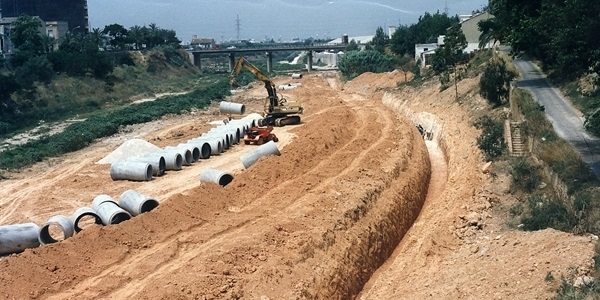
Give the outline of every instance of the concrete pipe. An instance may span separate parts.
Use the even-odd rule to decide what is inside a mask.
[[[224,134],[228,139],[228,141],[230,145],[230,147],[234,145],[239,143],[239,133],[237,129],[237,128],[232,127],[223,126],[215,128],[214,128],[209,131],[208,134],[210,134],[214,133],[218,135],[219,134]]]
[[[69,218],[60,214],[49,219],[40,229],[38,238],[41,245],[44,245],[58,242],[66,239],[73,236],[75,231],[73,221]],[[60,233],[57,232],[56,229],[60,231]]]
[[[94,200],[92,204],[92,208],[98,215],[101,219],[104,225],[118,224],[131,218],[131,215],[126,211],[119,207],[112,197],[105,195],[98,195]]]
[[[187,144],[180,144],[177,146],[173,147],[169,146],[164,149],[177,148],[179,148],[186,149],[190,151],[192,155],[192,162],[194,162],[200,159],[200,150],[198,146]]]
[[[211,153],[211,145],[207,142],[203,142],[191,143],[189,140],[188,142],[181,144],[177,145],[179,146],[186,147],[193,147],[199,149],[199,159],[206,159],[210,157]]]
[[[92,209],[88,207],[81,207],[74,212],[72,218],[75,232],[79,232],[89,225],[93,224],[102,225],[103,223],[101,219],[96,212]]]
[[[226,124],[228,125],[218,127],[215,129],[219,130],[222,130],[226,132],[231,132],[233,135],[233,144],[238,144],[241,136],[243,136],[244,132],[243,126],[240,124]]]
[[[224,151],[223,144],[224,139],[216,137],[199,137],[188,141],[188,143],[190,143],[196,145],[208,145],[209,154],[205,157],[202,158],[206,159],[208,158],[212,155],[218,155],[220,154]]]
[[[126,160],[128,162],[138,162],[149,163],[152,167],[152,175],[155,176],[163,176],[166,169],[166,163],[164,157],[160,156],[161,157],[131,157]]]
[[[245,105],[237,103],[228,102],[222,101],[220,104],[219,109],[221,113],[226,114],[238,114],[243,115],[245,112]]]
[[[230,148],[233,144],[233,136],[228,129],[211,129],[211,131],[204,133],[201,137],[207,136],[208,137],[221,137],[225,139],[224,148],[226,150]]]
[[[270,141],[258,147],[250,153],[245,154],[240,157],[242,163],[246,169],[255,163],[259,158],[270,155],[280,155],[280,152],[276,145],[273,141]]]
[[[27,223],[21,224],[0,226],[0,255],[4,255],[21,252],[27,249],[38,247],[40,244],[38,237],[40,227],[33,223]]]
[[[218,134],[214,133],[208,134],[204,134],[197,138],[195,138],[192,140],[203,141],[207,141],[212,144],[211,145],[211,150],[213,155],[217,155],[223,152],[227,149],[228,149],[228,138],[223,134]],[[220,145],[219,147],[215,148],[216,145],[215,144],[214,140],[217,140]]]
[[[233,176],[230,174],[216,169],[212,169],[208,168],[210,169],[204,169],[200,174],[200,180],[201,182],[210,183],[214,183],[218,184],[222,186],[226,186],[228,184],[233,180]]]
[[[159,202],[155,199],[145,196],[134,190],[128,190],[121,194],[119,201],[119,206],[129,212],[132,216],[136,216],[141,214],[152,210],[158,206]]]
[[[179,153],[182,157],[182,165],[189,166],[190,166],[193,161],[193,156],[192,152],[188,149],[186,148],[170,147],[166,147],[164,150],[159,152],[164,152],[168,153],[173,152]]]
[[[151,181],[153,173],[152,165],[148,163],[138,162],[126,162],[116,162],[111,165],[110,173],[112,180],[119,180],[142,181]]]
[[[183,165],[183,159],[182,155],[175,151],[166,152],[164,151],[158,151],[154,152],[151,152],[144,155],[146,157],[160,157],[160,156],[164,157],[165,161],[165,168],[167,171],[172,170],[181,170]]]
[[[300,79],[304,76],[300,73],[293,73],[291,76],[292,79]]]

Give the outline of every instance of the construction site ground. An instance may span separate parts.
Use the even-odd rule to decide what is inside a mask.
[[[508,208],[518,200],[509,193],[511,179],[502,164],[486,168],[476,142],[480,133],[472,124],[477,113],[487,110],[487,103],[476,94],[477,78],[464,79],[458,86],[460,101],[455,100],[454,88],[440,92],[439,84],[433,81],[420,87],[396,86],[406,78],[403,73],[364,74],[350,82],[342,83],[335,72],[306,74],[298,88],[283,92],[286,98],[304,103],[303,124],[274,129],[282,155],[263,158],[245,171],[238,157],[257,146],[239,145],[222,154],[146,182],[111,181],[108,166],[96,163],[130,139],[142,139],[161,147],[177,145],[210,129],[209,122],[222,119],[216,105],[207,110],[165,117],[158,121],[124,128],[118,135],[101,140],[82,150],[38,164],[15,173],[6,174],[10,179],[0,181],[0,224],[43,223],[56,214],[70,215],[81,206],[89,206],[94,197],[102,193],[116,197],[131,188],[160,200],[159,208],[119,224],[105,227],[91,225],[65,241],[0,258],[0,299],[461,299],[551,299],[562,277],[575,282],[592,273],[595,237],[577,236],[553,230],[524,232],[507,225]],[[261,112],[265,91],[261,84],[253,84],[251,89],[233,95],[231,101],[245,103],[247,112]],[[233,173],[235,180],[226,187],[200,183],[198,173],[209,166]],[[432,133],[432,140],[423,140],[415,126],[416,122]],[[275,84],[288,84],[292,79],[279,77]]]

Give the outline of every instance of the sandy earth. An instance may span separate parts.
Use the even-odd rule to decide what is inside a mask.
[[[302,125],[276,128],[282,156],[264,158],[245,171],[238,157],[254,147],[238,145],[225,153],[145,183],[111,182],[108,165],[95,164],[130,138],[141,138],[161,147],[178,144],[211,128],[207,122],[222,119],[215,107],[181,116],[168,116],[156,122],[128,127],[119,135],[101,140],[86,149],[30,167],[0,182],[0,224],[32,222],[41,224],[56,213],[70,215],[76,208],[89,204],[96,195],[105,193],[115,197],[132,188],[161,200],[161,205],[153,211],[117,225],[102,227],[93,226],[65,241],[0,258],[0,299],[352,299],[548,299],[562,276],[574,279],[591,273],[594,237],[575,236],[554,231],[522,232],[508,228],[504,219],[507,207],[516,200],[508,193],[510,178],[482,173],[484,163],[475,142],[479,132],[473,128],[471,115],[486,105],[473,90],[478,80],[466,79],[459,86],[461,101],[454,100],[452,89],[440,93],[437,83],[418,89],[396,85],[405,78],[401,72],[363,75],[349,83],[341,83],[334,72],[310,74],[301,79],[302,87],[284,92],[287,99],[301,101],[305,107]],[[199,182],[198,173],[205,167],[219,168],[234,173],[235,180],[225,188]],[[237,95],[231,100],[246,103],[248,112],[260,111],[265,91],[261,84],[253,84],[253,88]],[[424,142],[412,122],[418,123],[433,133],[433,140]],[[289,83],[288,78],[278,78],[276,85]],[[550,273],[557,280],[546,280]]]

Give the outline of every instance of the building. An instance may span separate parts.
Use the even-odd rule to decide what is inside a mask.
[[[0,0],[0,17],[18,17],[23,14],[40,17],[45,22],[66,22],[68,25],[68,31],[75,32],[89,32],[88,11],[87,0]]]
[[[208,49],[215,49],[216,47],[216,43],[214,39],[210,38],[198,38],[195,34],[192,39],[190,44],[193,48]]]
[[[10,54],[14,52],[14,48],[11,39],[11,35],[14,21],[18,19],[15,17],[5,17],[0,19],[0,53],[5,54]],[[39,29],[41,34],[46,35],[46,23],[42,20],[38,18],[40,22],[40,26]]]
[[[444,44],[434,43],[431,43],[427,44],[416,44],[415,47],[415,61],[419,62],[420,61],[422,69],[426,66],[430,65],[430,56],[434,54],[436,49],[442,45]]]
[[[466,38],[467,42],[467,48],[463,50],[466,53],[472,53],[477,50],[479,50],[479,38],[481,35],[478,25],[479,21],[490,19],[495,17],[487,12],[486,12],[473,15],[469,18],[463,18],[461,15],[461,28]],[[495,46],[490,43],[483,48],[485,49],[491,48]]]

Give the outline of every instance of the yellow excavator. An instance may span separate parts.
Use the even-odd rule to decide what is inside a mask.
[[[235,65],[229,77],[232,89],[240,86],[237,82],[237,78],[242,70],[244,68],[254,75],[255,79],[263,82],[269,96],[265,99],[263,116],[265,118],[260,122],[259,126],[280,126],[300,124],[301,118],[297,115],[303,113],[303,107],[299,102],[291,101],[287,101],[284,97],[279,98],[276,91],[275,84],[259,69],[244,58],[241,55],[237,60]]]

